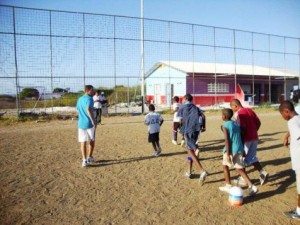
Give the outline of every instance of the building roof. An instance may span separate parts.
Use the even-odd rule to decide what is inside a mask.
[[[269,76],[281,78],[295,78],[300,76],[296,71],[286,70],[279,68],[270,69],[267,67],[247,65],[241,65],[237,64],[236,66],[233,64],[209,63],[190,62],[178,61],[161,61],[157,63],[147,72],[145,77],[149,77],[153,72],[163,65],[168,66],[187,74],[193,73],[200,74],[216,74],[220,76],[225,76],[237,74],[240,75],[246,75],[265,76]]]

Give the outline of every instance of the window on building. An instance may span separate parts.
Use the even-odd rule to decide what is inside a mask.
[[[224,92],[228,93],[229,91],[229,84],[225,83],[209,83],[208,86],[208,93],[212,93],[216,92],[219,93],[221,92],[225,93]]]

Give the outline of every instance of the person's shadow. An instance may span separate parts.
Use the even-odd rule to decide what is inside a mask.
[[[284,193],[288,188],[291,185],[296,182],[294,170],[290,169],[285,169],[287,170],[279,171],[273,175],[269,174],[267,182],[265,185],[273,186],[278,187],[274,190],[263,192],[259,192],[255,195],[251,197],[245,197],[244,200],[244,204],[250,203],[254,201],[258,201],[275,195],[278,194]],[[290,157],[285,157],[287,158],[273,159],[275,160],[265,161],[264,164],[267,165],[272,165],[276,166],[286,164],[290,162]],[[254,184],[259,183],[259,182],[258,178],[257,180],[252,180]],[[248,171],[251,172],[255,171],[252,167],[252,169]]]
[[[181,152],[163,153],[159,156],[158,157],[152,156],[146,156],[136,157],[124,159],[103,160],[99,160],[94,163],[89,165],[89,167],[99,167],[112,165],[119,164],[134,162],[148,160],[150,160],[163,157],[169,157],[177,155],[182,155],[187,154],[186,151],[181,151]]]
[[[292,169],[286,169],[288,170],[280,171],[273,175],[268,178],[267,182],[271,182],[277,180],[279,181],[268,185],[277,187],[277,189],[269,191],[263,192],[259,192],[253,196],[249,197],[251,196],[244,197],[243,204],[247,204],[250,203],[271,197],[278,194],[284,193],[288,188],[288,187],[296,181],[294,173]]]

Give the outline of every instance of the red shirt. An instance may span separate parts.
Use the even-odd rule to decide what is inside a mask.
[[[258,134],[257,130],[259,129],[260,120],[259,119],[253,110],[249,108],[242,108],[237,111],[237,115],[236,122],[240,125],[242,132],[242,137],[244,142],[246,142],[258,140]]]

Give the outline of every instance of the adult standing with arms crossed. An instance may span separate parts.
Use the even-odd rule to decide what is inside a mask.
[[[253,165],[256,170],[259,171],[260,175],[259,178],[261,186],[264,184],[267,178],[268,174],[262,167],[257,157],[258,133],[259,127],[260,129],[261,124],[260,120],[252,109],[248,108],[244,108],[241,103],[238,99],[232,99],[230,103],[231,108],[235,114],[235,118],[237,123],[241,129],[241,134],[242,140],[244,144],[244,149],[245,157],[244,161],[247,166]],[[246,182],[239,176],[237,183],[242,185]]]
[[[93,110],[93,103],[94,105],[93,99],[94,89],[92,85],[85,85],[85,94],[78,99],[77,103],[76,108],[78,111],[79,116],[78,123],[78,141],[79,141],[81,145],[82,161],[82,167],[85,167],[92,162],[95,162],[95,158],[93,156],[92,157],[95,144],[95,132],[97,125],[96,121],[94,121]],[[86,145],[88,141],[89,143],[89,151],[87,156],[87,149]]]

